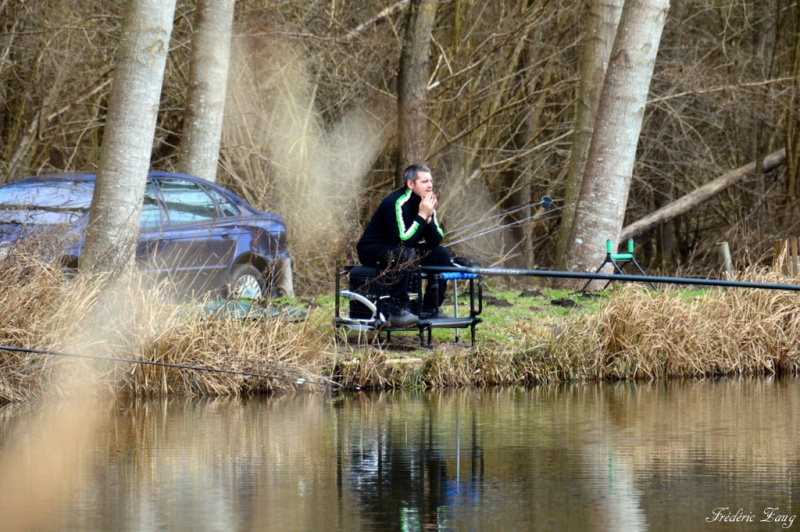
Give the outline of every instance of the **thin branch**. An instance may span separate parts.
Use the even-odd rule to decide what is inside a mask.
[[[405,10],[409,4],[409,0],[400,0],[393,5],[386,8],[377,15],[371,19],[362,23],[352,30],[349,31],[348,35],[338,40],[339,43],[345,44],[353,40],[368,29]]]
[[[756,82],[742,83],[731,85],[712,87],[707,89],[687,91],[675,94],[652,99],[648,100],[648,104],[658,103],[687,96],[694,95],[725,91],[748,87],[762,86],[785,81],[795,82],[796,81],[794,77],[785,77],[781,78],[760,81]]]

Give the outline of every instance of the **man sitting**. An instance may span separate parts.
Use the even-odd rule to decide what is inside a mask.
[[[377,265],[387,269],[387,289],[390,299],[386,308],[390,325],[398,327],[414,326],[420,318],[409,309],[408,291],[411,268],[419,264],[434,266],[451,266],[451,257],[448,250],[440,245],[444,235],[436,217],[437,198],[433,191],[433,183],[430,168],[421,164],[414,164],[405,169],[403,176],[405,186],[393,192],[383,199],[370,220],[356,247],[360,263],[370,266]],[[440,279],[437,290],[433,282],[428,283],[422,304],[422,317],[446,317],[440,307],[444,299],[447,282]]]

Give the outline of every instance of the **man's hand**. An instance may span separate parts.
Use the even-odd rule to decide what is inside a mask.
[[[419,216],[425,219],[429,224],[430,222],[434,211],[438,203],[435,194],[432,192],[423,197],[420,204],[418,212]]]

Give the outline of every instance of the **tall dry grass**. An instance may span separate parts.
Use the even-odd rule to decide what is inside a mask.
[[[240,319],[206,312],[202,302],[176,304],[169,283],[153,283],[134,275],[124,283],[107,278],[78,276],[69,281],[40,251],[19,247],[0,260],[0,346],[36,349],[50,354],[0,350],[0,403],[27,400],[46,394],[64,395],[79,388],[120,396],[236,396],[294,389],[301,380],[313,389],[337,379],[339,384],[371,388],[434,388],[503,385],[528,385],[609,380],[650,380],[728,376],[796,374],[800,368],[800,350],[795,343],[800,329],[800,296],[797,292],[733,288],[688,292],[673,287],[655,293],[632,285],[615,292],[601,311],[571,315],[545,326],[534,319],[495,325],[509,329],[506,340],[480,338],[474,349],[438,341],[430,352],[408,356],[371,345],[362,353],[352,346],[337,346],[330,324],[330,312],[324,307],[310,310],[308,319],[296,323],[281,315]],[[775,273],[748,273],[741,279],[774,283],[787,282]],[[65,358],[57,353],[77,354],[87,358]]]
[[[417,387],[428,388],[556,384],[560,383],[629,380],[653,381],[680,378],[701,378],[795,374],[800,373],[800,347],[797,340],[800,329],[800,292],[786,290],[731,288],[700,290],[674,287],[652,292],[639,285],[628,285],[612,293],[607,304],[596,312],[566,315],[555,320],[541,321],[535,317],[517,322],[485,323],[479,327],[477,348],[469,349],[439,341],[432,351],[421,357],[423,363],[409,362],[404,369],[400,361],[372,353],[360,359],[353,358],[340,374],[345,383],[364,387],[391,388]],[[748,271],[739,280],[783,284],[791,281],[775,273]],[[481,336],[481,328],[501,327],[509,333],[501,340]],[[503,312],[494,307],[484,312]]]
[[[637,286],[629,286],[613,297],[603,312],[569,324],[553,345],[554,358],[561,360],[560,371],[564,377],[596,380],[639,379],[653,380],[680,377],[708,377],[797,373],[800,368],[800,348],[797,341],[800,330],[800,293],[793,291],[735,288],[713,289],[691,298],[675,287],[658,292],[647,291]],[[787,279],[773,273],[747,272],[739,280],[786,284]]]
[[[19,246],[0,261],[0,282],[4,288],[0,293],[0,345],[46,351],[52,354],[0,351],[0,403],[29,400],[44,393],[59,394],[78,388],[124,395],[238,395],[248,393],[266,393],[293,388],[300,378],[310,387],[328,382],[320,374],[328,331],[313,325],[313,320],[294,324],[282,313],[270,318],[238,319],[204,312],[202,301],[176,303],[168,283],[151,283],[136,274],[122,281],[107,278],[78,276],[70,280],[65,278],[58,266],[43,259],[41,254]],[[112,359],[171,364],[224,371],[207,371],[116,361]],[[70,365],[69,380],[53,377],[66,365]],[[85,358],[65,357],[59,353],[79,355]],[[266,375],[271,378],[243,375],[238,373]]]

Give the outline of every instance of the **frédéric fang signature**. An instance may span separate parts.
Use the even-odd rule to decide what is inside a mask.
[[[741,508],[733,512],[730,507],[717,507],[712,510],[711,515],[705,518],[705,522],[750,523],[759,522],[780,524],[782,528],[791,528],[796,517],[796,514],[790,514],[777,507],[766,507],[760,515]]]

